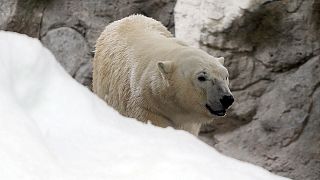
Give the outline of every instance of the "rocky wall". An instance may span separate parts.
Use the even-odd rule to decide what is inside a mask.
[[[295,0],[291,1],[279,0],[251,0],[247,1],[221,0],[178,0],[175,11],[176,36],[186,41],[192,45],[203,49],[215,56],[225,56],[225,64],[230,74],[230,86],[236,100],[227,117],[218,119],[211,124],[203,128],[201,138],[208,143],[212,145],[224,154],[262,166],[278,174],[298,180],[316,180],[320,179],[320,54],[320,2],[315,0]],[[187,9],[195,9],[192,13]]]

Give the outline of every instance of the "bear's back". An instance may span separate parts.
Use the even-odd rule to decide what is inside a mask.
[[[106,101],[110,105],[119,111],[121,114],[126,115],[128,106],[128,100],[132,98],[130,93],[133,93],[132,85],[130,85],[130,79],[139,72],[133,72],[133,68],[136,64],[132,60],[132,52],[131,46],[128,42],[135,38],[145,37],[149,35],[152,35],[168,37],[172,37],[172,34],[159,22],[151,18],[140,15],[133,15],[114,22],[108,25],[97,40],[95,56],[93,60],[93,90],[98,96]]]
[[[173,37],[171,33],[167,30],[167,28],[160,23],[160,22],[148,17],[141,15],[132,15],[130,16],[114,22],[109,25],[108,25],[106,29],[109,28],[114,30],[118,33],[124,36],[128,35],[131,37],[141,33],[145,34],[152,33],[157,33],[166,37]]]

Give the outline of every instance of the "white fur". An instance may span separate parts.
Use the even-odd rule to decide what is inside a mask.
[[[201,124],[208,122],[212,120],[212,116],[205,107],[204,103],[206,100],[206,93],[197,83],[193,73],[206,69],[209,73],[210,78],[214,79],[220,82],[222,88],[226,92],[230,92],[226,79],[228,73],[221,63],[223,63],[223,59],[215,58],[200,50],[189,47],[182,42],[172,37],[172,34],[159,22],[141,15],[134,15],[109,24],[104,30],[97,41],[96,46],[96,53],[93,62],[93,89],[96,94],[121,113],[122,115],[134,118],[144,122],[150,120],[153,124],[163,127],[172,126],[179,129],[184,129],[194,134],[198,134]]]

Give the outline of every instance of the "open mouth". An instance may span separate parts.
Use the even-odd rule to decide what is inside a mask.
[[[227,113],[226,112],[225,110],[215,111],[207,104],[205,105],[207,109],[208,109],[210,113],[218,116],[223,116]]]

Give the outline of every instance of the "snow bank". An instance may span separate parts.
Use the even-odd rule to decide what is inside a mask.
[[[0,36],[0,116],[0,179],[7,180],[17,179],[22,180],[64,179],[69,180],[74,179],[78,180],[85,179],[96,180],[100,179],[117,180],[175,180],[179,179],[188,180],[275,180],[286,179],[272,174],[258,167],[224,156],[186,132],[168,128],[164,129],[141,123],[121,116],[88,90],[73,80],[56,61],[53,55],[36,40],[23,35],[1,31]]]

